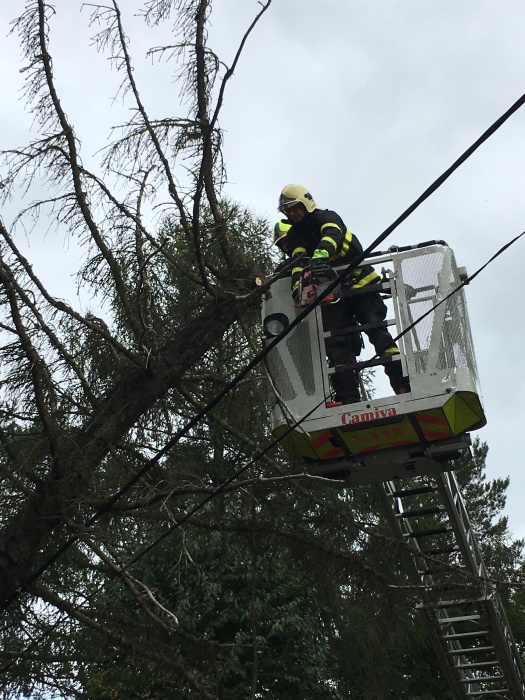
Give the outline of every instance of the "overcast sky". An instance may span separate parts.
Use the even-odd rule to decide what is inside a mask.
[[[365,246],[393,222],[440,174],[525,92],[525,3],[518,0],[275,0],[249,39],[235,75],[228,88],[220,124],[225,132],[224,153],[229,181],[225,192],[273,222],[279,190],[290,181],[308,186],[319,206],[336,210]],[[484,271],[466,291],[488,425],[478,435],[489,444],[488,477],[511,476],[507,510],[513,534],[525,538],[524,490],[525,374],[522,368],[525,338],[523,302],[525,236]],[[525,230],[525,108],[521,109],[381,246],[413,244],[430,239],[444,239],[455,250],[458,263],[474,273],[505,243]],[[56,0],[57,17],[52,21],[51,48],[61,100],[82,141],[84,160],[106,143],[107,128],[129,117],[129,104],[112,100],[120,80],[106,58],[97,54],[89,39],[96,31],[88,26],[89,12],[78,0]],[[120,9],[129,32],[141,96],[152,117],[181,115],[178,93],[172,79],[173,69],[145,60],[147,48],[172,41],[167,30],[147,29],[135,15],[139,2],[126,0]],[[7,37],[13,2],[0,5],[0,83],[3,89],[0,116],[0,150],[26,143],[32,122],[21,99],[20,50],[15,36]],[[35,266],[55,294],[75,300],[71,277],[56,275],[57,265],[76,267],[75,247],[41,225],[27,241]],[[229,66],[240,39],[260,7],[256,0],[215,0],[209,44]],[[2,211],[7,223],[15,208]]]

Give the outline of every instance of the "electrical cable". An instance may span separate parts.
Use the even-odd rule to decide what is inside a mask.
[[[197,504],[138,553],[127,564],[120,564],[120,575],[129,569],[157,546],[214,498],[222,492],[251,466],[255,464],[264,456],[278,445],[286,437],[298,427],[323,404],[327,396],[301,418],[287,428],[284,433],[274,440],[257,454],[246,464],[229,477]],[[524,235],[524,231],[503,246],[483,265],[479,269],[426,312],[419,317],[394,339],[397,340],[407,333],[422,320],[476,277],[491,263],[500,255]],[[23,652],[27,653],[59,626],[62,620],[58,620],[29,645]],[[85,597],[84,601],[90,601],[119,576],[115,572],[111,577],[102,583],[90,595]],[[16,658],[0,669],[0,674],[4,673],[16,663]],[[82,605],[76,605],[73,610],[79,610]]]
[[[456,288],[410,324],[403,329],[404,330],[392,339],[395,342],[400,339],[443,303],[449,299],[461,289],[467,285],[483,270],[501,254],[518,240],[525,235],[524,231],[501,247],[486,263],[464,281]],[[367,360],[359,363],[363,369],[366,367],[367,363],[371,363],[377,358],[381,356],[377,353]],[[352,363],[352,360],[342,366],[343,370],[348,365]]]
[[[239,469],[191,509],[153,541],[137,554],[126,564],[121,564],[119,574],[121,575],[167,538],[170,534],[181,526],[215,497],[223,491],[251,466],[255,464],[264,456],[278,445],[288,435],[322,405],[322,401],[286,430],[280,437],[276,438],[256,455],[245,465]],[[83,603],[74,606],[73,611],[80,610],[82,604],[92,599],[118,577],[118,573],[114,573],[102,583],[89,595],[85,596]],[[38,639],[32,640],[31,644],[23,650],[25,654],[32,649],[58,627],[62,620],[59,620],[43,632]],[[0,676],[15,664],[18,660],[14,659],[0,669]],[[3,612],[8,607],[7,603],[1,610]],[[81,539],[79,535],[75,541]],[[58,557],[53,556],[53,561]],[[25,586],[29,585],[29,581]]]
[[[322,400],[299,419],[292,424],[288,423],[288,427],[284,433],[274,440],[247,463],[222,483],[212,492],[157,538],[154,542],[149,545],[138,555],[131,559],[126,568],[134,564],[170,534],[179,527],[216,496],[220,493],[250,467],[257,463],[262,457],[272,450],[305,421],[319,408],[324,404],[328,396],[324,396]],[[499,249],[487,262],[465,281],[461,282],[458,286],[403,330],[394,340],[398,340],[406,334],[420,322],[441,305],[457,293],[509,247],[525,235],[525,230]]]
[[[175,434],[140,470],[94,513],[85,523],[83,527],[89,527],[99,520],[104,514],[110,511],[114,504],[138,482],[165,455],[227,395],[240,383],[245,376],[267,356],[275,346],[279,343],[321,303],[350,273],[356,267],[371,253],[406,219],[464,163],[467,159],[525,103],[525,93],[501,116],[440,176],[389,226],[334,280],[322,291],[313,304],[307,307],[294,318],[287,327],[271,341],[207,404],[182,427]],[[4,612],[9,605],[17,598],[24,589],[38,578],[66,551],[79,539],[78,535],[72,536],[11,595],[3,601],[0,612]]]
[[[316,308],[350,273],[355,268],[369,255],[409,216],[436,190],[498,129],[525,103],[525,93],[498,119],[440,176],[425,190],[415,202],[411,205],[388,227],[358,256],[347,267],[334,281],[328,284],[312,305],[308,306],[292,320],[289,325],[259,352],[209,403],[172,437],[160,451],[144,465],[142,469],[93,514],[85,526],[90,526],[106,512],[150,470],[165,454],[224,398],[261,360]]]
[[[303,416],[294,422],[290,422],[286,431],[264,448],[246,464],[229,477],[162,534],[124,566],[123,570],[128,568],[138,561],[176,529],[183,524],[215,497],[221,493],[243,473],[279,444],[306,420],[314,412],[321,407],[328,397],[326,395],[322,400]],[[398,340],[432,312],[439,306],[450,298],[471,281],[494,260],[525,234],[525,230],[503,246],[479,269],[442,299],[403,330],[394,340]],[[82,538],[79,534],[70,539],[50,557],[42,567],[26,583],[24,588],[35,580],[73,543]],[[7,602],[0,610],[4,611],[8,606]]]

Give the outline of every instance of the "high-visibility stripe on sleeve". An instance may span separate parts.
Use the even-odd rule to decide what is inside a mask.
[[[388,348],[381,353],[381,356],[390,356],[400,354],[400,350],[395,346],[391,346],[393,347]]]
[[[292,276],[299,273],[303,273],[302,272],[304,268],[305,267],[296,267],[292,268]]]
[[[348,253],[352,241],[353,235],[351,231],[347,230],[343,241],[340,256],[342,257]]]
[[[337,248],[337,242],[332,238],[328,236],[324,236],[321,240],[321,242],[327,243],[334,247],[334,252]]]
[[[341,229],[336,223],[333,222],[329,222],[324,224],[320,227],[320,230],[321,232],[326,228],[328,227],[337,229],[338,231],[342,232]]]
[[[374,270],[367,275],[360,279],[352,285],[352,288],[360,288],[380,279],[380,276]]]
[[[302,246],[299,246],[295,248],[292,253],[292,257],[294,257],[303,253],[305,253],[307,252],[306,248]]]

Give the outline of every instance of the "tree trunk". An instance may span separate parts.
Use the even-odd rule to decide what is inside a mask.
[[[60,445],[57,457],[44,483],[37,488],[28,502],[22,505],[18,514],[11,518],[0,534],[0,601],[8,600],[25,585],[39,565],[39,550],[52,531],[64,521],[64,517],[90,485],[89,477],[102,462],[111,445],[116,445],[133,427],[140,418],[180,380],[186,371],[197,363],[218,341],[236,319],[239,303],[233,299],[226,302],[212,303],[196,318],[174,335],[148,364],[148,368],[133,371],[113,386],[100,401],[102,408],[85,422],[84,427]],[[259,302],[255,298],[252,303],[255,307]]]

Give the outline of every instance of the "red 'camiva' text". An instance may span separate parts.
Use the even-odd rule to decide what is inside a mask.
[[[371,411],[353,414],[351,413],[344,413],[342,416],[342,423],[346,425],[351,424],[355,424],[363,422],[372,421],[397,415],[396,408],[392,407],[393,408],[381,409],[375,409]]]

